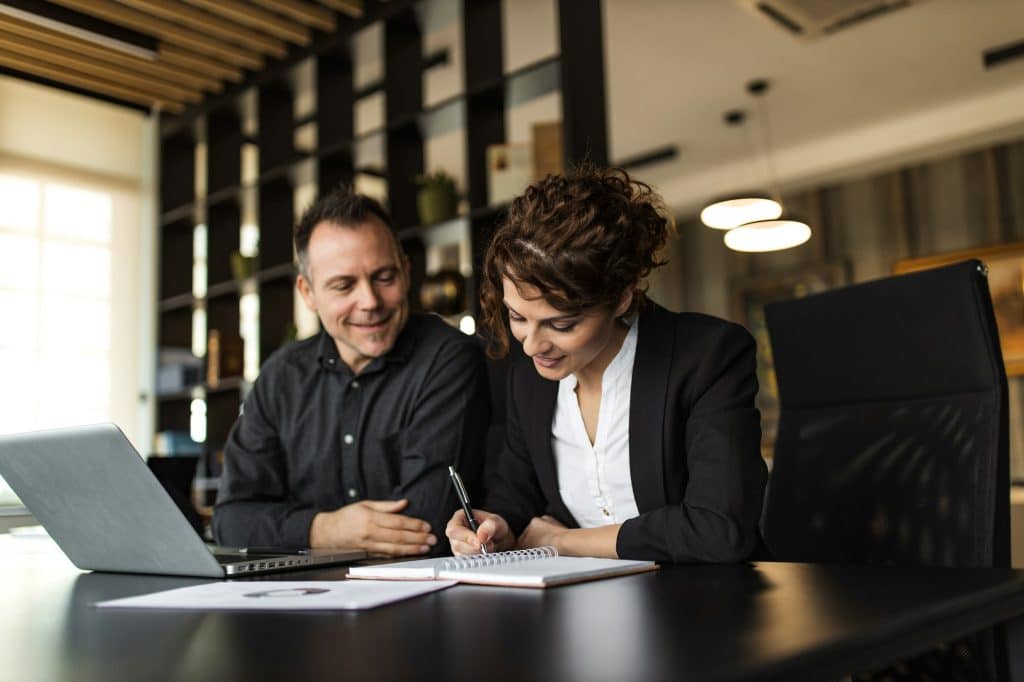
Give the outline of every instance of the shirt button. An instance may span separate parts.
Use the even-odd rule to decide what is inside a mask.
[[[608,508],[602,508],[602,512],[604,515],[605,516],[610,516],[610,512],[606,509]]]
[[[353,443],[354,441],[354,437],[350,434],[345,434],[343,437],[343,441],[344,443],[349,445]]]
[[[336,360],[332,358],[327,360],[328,364],[328,365],[333,366],[336,364]]]
[[[349,498],[356,498],[358,495],[358,491],[354,488],[350,488],[347,492]]]
[[[352,381],[350,385],[352,389],[357,389],[361,386],[360,385],[358,381]]]

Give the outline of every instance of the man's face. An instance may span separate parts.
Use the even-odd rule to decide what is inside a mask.
[[[342,360],[357,374],[374,359],[387,353],[393,346],[408,318],[408,264],[398,250],[396,241],[389,229],[378,219],[372,218],[355,226],[343,226],[323,221],[314,228],[308,245],[306,274],[297,276],[297,286],[308,308],[317,313],[326,331],[334,340]]]

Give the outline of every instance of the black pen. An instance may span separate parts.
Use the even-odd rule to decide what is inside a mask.
[[[468,495],[460,476],[451,465],[449,467],[449,474],[457,495],[461,504],[469,526],[474,533],[478,533],[478,526],[473,515]],[[481,543],[481,554],[487,554],[486,547]]]

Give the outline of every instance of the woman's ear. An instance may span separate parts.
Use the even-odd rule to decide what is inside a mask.
[[[617,318],[624,316],[631,308],[637,292],[636,287],[629,287],[623,294],[616,308],[615,316]]]

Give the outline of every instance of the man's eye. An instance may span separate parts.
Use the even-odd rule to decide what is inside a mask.
[[[388,273],[376,276],[376,281],[383,284],[389,284],[395,281],[396,277],[395,273]]]

